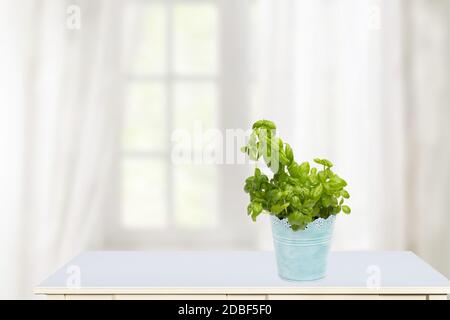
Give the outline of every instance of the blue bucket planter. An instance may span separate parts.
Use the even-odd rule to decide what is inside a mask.
[[[302,281],[315,280],[325,277],[326,273],[327,260],[335,221],[335,217],[333,215],[326,219],[317,219],[308,225],[305,230],[293,231],[286,219],[281,220],[274,216],[271,216],[274,245],[279,276],[285,280]]]

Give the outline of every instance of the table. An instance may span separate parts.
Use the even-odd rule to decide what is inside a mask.
[[[450,284],[448,280],[413,253],[406,251],[353,251],[331,252],[329,258],[328,273],[325,278],[316,281],[292,282],[280,279],[277,273],[275,257],[273,252],[259,251],[94,251],[82,253],[70,261],[35,288],[35,294],[44,294],[50,299],[192,299],[300,299],[418,299],[423,300],[446,299],[450,291]]]

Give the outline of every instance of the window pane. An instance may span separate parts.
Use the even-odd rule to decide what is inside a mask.
[[[199,227],[212,227],[218,224],[218,204],[217,189],[218,185],[217,172],[217,167],[212,165],[180,165],[175,167],[174,173],[175,187],[175,219],[177,226],[184,228]]]
[[[192,83],[180,82],[174,85],[175,101],[175,126],[178,128],[192,130],[195,121],[201,121],[202,125],[207,128],[213,128],[217,127],[217,86],[213,83]]]
[[[125,72],[135,74],[160,74],[165,71],[166,59],[165,61],[166,54],[165,50],[166,46],[166,7],[163,3],[145,5],[141,2],[127,5],[124,15],[124,23],[122,33],[123,48],[122,57],[122,67]]]
[[[125,159],[123,164],[122,189],[122,220],[125,227],[133,227],[137,228],[146,227],[163,227],[166,223],[167,214],[166,193],[166,183],[165,166],[163,160],[153,159]]]
[[[217,67],[217,9],[215,4],[209,3],[187,3],[185,4],[175,4],[174,11],[174,54],[175,60],[174,65],[176,73],[185,74],[215,74]]]
[[[200,125],[202,130],[214,129],[218,127],[217,96],[217,89],[215,84],[202,84],[180,83],[175,85],[175,97],[174,102],[175,106],[174,119],[174,123],[175,129],[181,129],[186,130],[193,135],[195,130]],[[199,150],[204,142],[200,139],[196,139],[192,142],[197,142],[201,145],[186,145],[185,147]],[[184,141],[179,145],[181,146],[186,141]]]
[[[144,150],[162,150],[165,144],[166,121],[165,104],[165,91],[163,85],[157,84],[131,84],[126,87],[126,94],[125,117],[123,136],[123,141],[124,149],[129,151]]]

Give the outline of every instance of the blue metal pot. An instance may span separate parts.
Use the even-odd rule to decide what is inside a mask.
[[[333,215],[326,219],[318,219],[308,224],[305,230],[293,231],[286,219],[281,220],[274,216],[271,216],[274,245],[279,276],[284,279],[288,280],[301,281],[315,280],[325,277],[326,273],[327,260],[335,221],[335,216]]]

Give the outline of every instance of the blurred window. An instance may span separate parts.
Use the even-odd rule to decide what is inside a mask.
[[[124,81],[124,112],[120,164],[120,206],[115,232],[122,231],[132,234],[165,232],[169,229],[188,232],[194,230],[214,230],[220,223],[218,170],[216,165],[174,165],[171,160],[171,134],[176,129],[185,129],[192,133],[194,122],[201,123],[204,129],[218,127],[218,106],[219,80],[218,66],[219,24],[219,2],[214,0],[168,0],[125,1],[121,25],[121,40],[120,71]],[[201,151],[188,146],[192,153]]]

